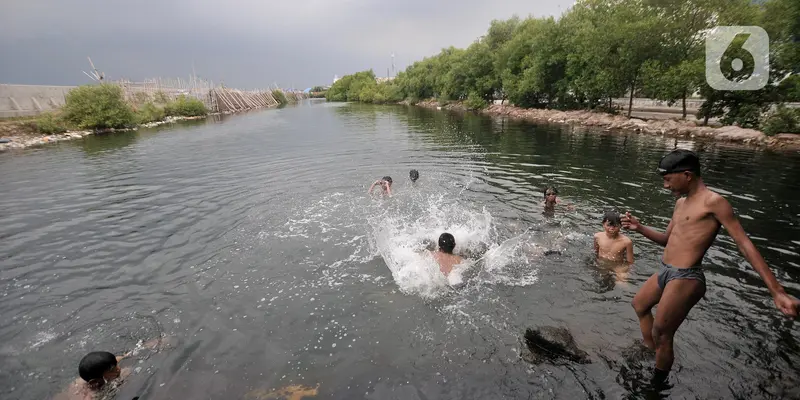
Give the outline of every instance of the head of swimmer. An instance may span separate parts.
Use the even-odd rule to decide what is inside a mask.
[[[619,213],[615,211],[611,210],[605,213],[602,222],[605,231],[607,235],[611,237],[615,237],[619,234],[621,225],[621,218]]]
[[[108,352],[98,351],[87,354],[79,363],[79,376],[93,388],[100,388],[105,382],[113,380],[120,376],[120,370],[116,356]]]
[[[419,178],[419,173],[416,169],[412,169],[409,173],[409,177],[412,182],[412,183],[417,181]]]
[[[380,180],[380,184],[384,189],[384,190],[391,187],[393,182],[391,177],[389,176],[385,176]]]
[[[445,232],[440,235],[438,242],[439,250],[445,253],[452,254],[454,250],[455,246],[455,240],[453,235]]]
[[[549,186],[551,187],[547,187],[544,191],[544,197],[546,205],[551,206],[556,204],[558,191],[555,187]]]

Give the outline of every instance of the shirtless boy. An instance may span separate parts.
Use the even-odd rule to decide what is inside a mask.
[[[653,380],[660,383],[666,379],[673,364],[673,339],[676,331],[692,308],[706,293],[706,282],[701,263],[706,252],[713,242],[722,226],[735,241],[740,251],[766,284],[777,308],[788,317],[795,318],[800,308],[800,301],[786,294],[741,226],[727,200],[707,188],[701,177],[699,158],[692,151],[676,150],[666,155],[660,162],[658,170],[663,177],[663,187],[671,191],[676,196],[687,196],[677,200],[672,217],[664,234],[645,226],[628,213],[622,218],[623,227],[636,232],[665,247],[659,271],[647,280],[631,302],[638,317],[645,345],[657,352]],[[654,319],[651,308],[658,304],[659,308]]]
[[[373,190],[375,186],[379,186],[383,189],[382,193],[391,197],[391,187],[393,182],[391,176],[384,176],[384,177],[376,181],[372,184],[368,190],[368,194],[372,194]]]
[[[93,400],[105,387],[107,383],[115,381],[122,383],[116,379],[124,380],[131,372],[130,368],[120,368],[118,364],[124,359],[134,355],[134,350],[119,357],[111,353],[103,351],[96,351],[89,353],[80,360],[78,368],[80,377],[73,382],[62,392],[55,396],[53,400]],[[159,337],[144,343],[141,348],[155,350],[168,345],[168,341],[162,342],[163,338]]]
[[[621,221],[619,213],[615,211],[609,211],[605,213],[602,223],[603,223],[604,232],[599,232],[594,235],[594,241],[595,253],[598,258],[616,262],[622,262],[633,263],[634,259],[633,254],[633,243],[631,239],[621,234],[620,233]]]
[[[439,236],[438,243],[439,249],[431,254],[439,265],[441,271],[446,277],[451,272],[454,266],[460,264],[463,258],[452,253],[455,247],[455,240],[452,234],[448,233],[444,233]]]

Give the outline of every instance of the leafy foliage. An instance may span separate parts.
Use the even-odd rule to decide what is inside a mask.
[[[376,95],[377,85],[371,70],[346,76],[335,83],[327,93],[327,100],[377,102],[390,101],[395,95],[412,103],[433,98],[441,102],[472,100],[471,105],[477,106],[477,97],[489,102],[495,99],[507,99],[517,106],[565,109],[585,108],[603,110],[613,110],[612,99],[627,96],[647,96],[672,104],[681,103],[686,116],[686,99],[699,94],[705,101],[697,115],[706,120],[719,117],[723,123],[735,123],[745,127],[759,127],[765,122],[764,113],[775,103],[800,100],[800,2],[793,0],[577,0],[573,6],[559,18],[513,18],[503,21],[492,21],[486,34],[465,49],[445,48],[438,54],[414,63],[398,74],[391,84],[392,92],[389,96]],[[707,84],[705,73],[705,41],[709,31],[717,25],[761,25],[770,35],[770,81],[765,89],[753,91],[716,91]],[[743,79],[731,67],[733,58],[748,59],[741,49],[744,38],[737,38],[720,61],[723,73],[729,79]]]
[[[135,115],[131,108],[124,100],[122,91],[120,87],[112,84],[85,85],[71,90],[66,96],[66,102],[63,108],[64,119],[80,128],[86,129],[126,128],[135,124]]]
[[[53,113],[47,112],[49,113],[44,113],[38,116],[33,123],[35,128],[39,133],[50,134],[65,133],[68,129],[66,123],[61,117]]]
[[[142,124],[159,121],[163,120],[166,116],[166,113],[164,109],[156,105],[152,102],[148,102],[143,105],[136,111],[136,115],[137,123]]]
[[[762,129],[764,133],[771,136],[780,133],[800,133],[800,109],[794,109],[788,108],[782,105],[778,105],[774,111],[767,113],[762,124]]]
[[[166,116],[180,116],[187,117],[204,116],[208,114],[208,111],[203,102],[198,99],[181,95],[174,101],[167,103],[163,110]]]

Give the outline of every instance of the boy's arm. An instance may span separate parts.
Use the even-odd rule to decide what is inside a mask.
[[[663,233],[649,227],[640,224],[637,218],[631,215],[628,211],[621,219],[622,221],[623,228],[637,232],[654,242],[662,246],[666,246],[673,226],[673,221],[671,220],[665,232]]]
[[[797,316],[800,309],[800,301],[786,294],[784,288],[780,285],[758,250],[755,247],[743,229],[739,221],[735,216],[730,203],[721,196],[717,195],[710,200],[709,206],[714,216],[723,226],[734,240],[737,245],[739,250],[760,276],[765,283],[778,309],[786,315],[793,318]]]
[[[633,245],[633,241],[628,238],[626,245],[626,255],[627,263],[631,264],[634,262]]]
[[[376,184],[378,184],[379,181],[375,181],[370,187],[368,190],[368,194],[371,194],[373,189],[374,188]]]
[[[597,234],[595,234],[594,237],[593,244],[594,248],[595,256],[598,256],[599,254],[599,245],[597,239]]]
[[[392,196],[391,188],[392,187],[387,184],[386,187],[387,192],[388,196]]]

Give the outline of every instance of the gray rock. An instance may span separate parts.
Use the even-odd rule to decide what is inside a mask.
[[[522,358],[529,362],[536,364],[547,362],[568,361],[583,364],[591,363],[588,353],[578,348],[571,334],[567,328],[561,327],[556,327],[545,326],[534,329],[528,328],[525,333],[524,338],[524,342],[528,351],[523,350]]]

